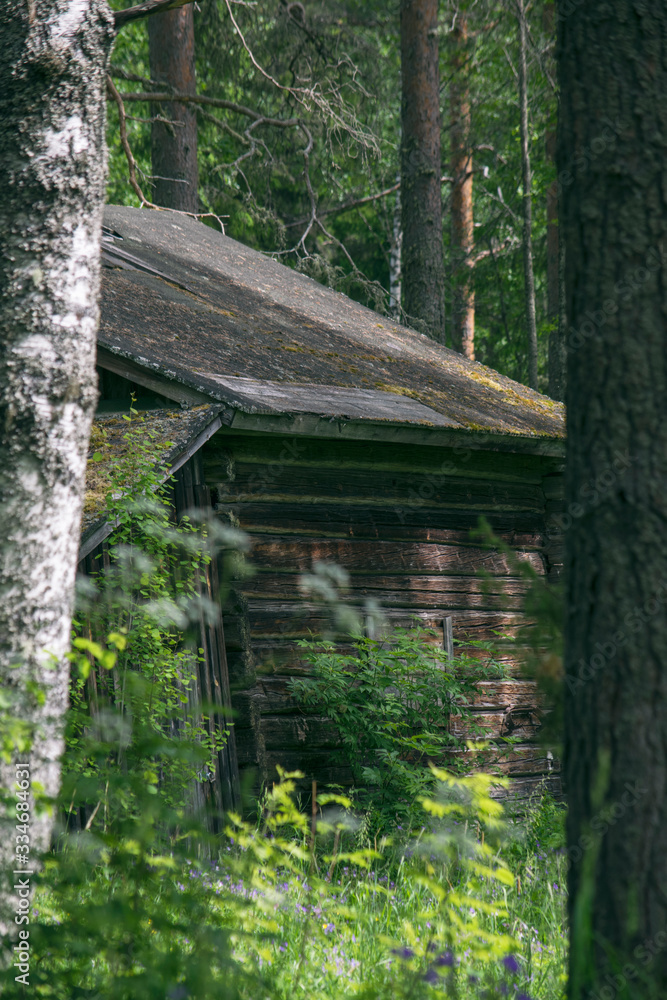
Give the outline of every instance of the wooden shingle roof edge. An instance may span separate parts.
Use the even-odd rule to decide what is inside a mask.
[[[187,406],[214,400],[225,408],[229,425],[249,430],[411,441],[442,445],[465,436],[466,446],[562,455],[564,446],[564,413],[563,406],[388,319],[311,279],[179,213],[106,206],[102,319],[99,338],[99,363]]]
[[[79,560],[83,559],[107,538],[116,525],[107,515],[105,508],[107,491],[110,487],[109,466],[122,457],[127,447],[125,433],[129,426],[122,413],[95,417],[90,442],[80,540]],[[214,404],[204,404],[185,410],[156,410],[137,414],[135,425],[150,433],[160,480],[164,482],[187,462],[221,427],[225,416],[223,408]],[[95,453],[101,461],[92,460]]]

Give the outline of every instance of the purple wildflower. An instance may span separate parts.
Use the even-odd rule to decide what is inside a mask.
[[[524,992],[519,992],[521,993],[517,994],[516,1000],[532,1000],[532,999],[529,995]]]
[[[517,960],[514,955],[508,955],[503,958],[502,962],[504,966],[510,973],[515,974],[519,971],[519,965]]]
[[[439,978],[435,970],[431,968],[424,974],[423,979],[426,983],[434,984],[439,982]]]
[[[453,955],[451,951],[446,951],[448,952],[441,953],[436,959],[434,964],[437,966],[442,967],[444,966],[449,967],[453,966]]]
[[[402,948],[392,949],[391,953],[401,958],[406,960],[414,957],[414,951],[406,946]]]

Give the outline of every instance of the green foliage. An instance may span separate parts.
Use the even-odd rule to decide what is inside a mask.
[[[490,777],[457,778],[437,769],[433,796],[422,801],[424,822],[429,826],[398,850],[381,842],[377,850],[337,849],[351,820],[346,797],[326,794],[317,801],[324,813],[314,832],[295,799],[294,775],[287,775],[264,797],[259,823],[251,824],[234,815],[219,842],[220,856],[212,863],[197,862],[186,849],[183,835],[165,852],[155,830],[165,822],[165,804],[160,795],[145,802],[142,820],[122,837],[95,828],[67,840],[60,852],[47,857],[31,919],[31,946],[36,957],[30,981],[36,995],[54,999],[102,996],[120,1000],[191,997],[284,1000],[299,994],[332,999],[344,992],[369,999],[434,996],[500,998],[511,984],[524,989],[530,981],[522,945],[513,934],[514,877],[500,854],[504,826],[501,806],[489,797]],[[559,994],[540,991],[539,996],[552,1000]],[[190,838],[199,836],[190,825]]]
[[[174,804],[182,801],[193,781],[201,781],[214,766],[214,758],[226,738],[225,721],[202,713],[195,703],[196,668],[199,656],[189,624],[216,612],[205,601],[205,569],[221,544],[243,545],[242,536],[216,525],[199,525],[188,515],[173,525],[168,486],[161,486],[168,473],[156,458],[170,443],[159,441],[134,408],[128,416],[122,456],[108,461],[107,516],[115,526],[109,540],[109,565],[96,571],[80,608],[81,626],[73,641],[72,664],[79,670],[73,675],[63,787],[71,810],[93,804],[89,790],[91,780],[102,782],[105,790],[101,800],[105,827],[109,816],[130,811],[139,816],[143,797],[156,794],[158,783],[163,797]],[[106,634],[106,646],[91,638]]]
[[[289,129],[262,122],[247,134],[252,118],[231,109],[199,109],[199,164],[201,209],[224,217],[227,234],[261,251],[279,254],[279,259],[381,311],[387,311],[395,197],[393,193],[358,206],[358,200],[391,189],[399,172],[400,112],[399,3],[380,4],[366,0],[340,0],[324,5],[319,2],[230,4],[246,45],[234,27],[226,0],[204,0],[195,16],[198,93],[252,109],[267,119],[300,121]],[[471,151],[474,174],[476,346],[478,360],[522,382],[527,378],[524,278],[522,264],[522,191],[517,84],[517,23],[512,6],[500,0],[459,0],[439,5],[442,96],[442,175],[449,176],[451,34],[460,9],[467,14],[470,38],[468,56],[472,118]],[[546,245],[546,195],[556,176],[543,139],[555,122],[556,94],[549,65],[555,39],[545,28],[545,0],[527,6],[530,42],[528,54],[535,274],[541,387],[545,387],[548,332]],[[146,22],[139,22],[120,31],[113,58],[118,88],[127,92],[145,89],[149,74]],[[119,139],[116,107],[112,102],[109,114],[110,171],[108,197],[113,203],[139,204],[127,181],[127,168]],[[129,138],[146,193],[150,198],[150,105],[128,101],[128,113],[144,121],[128,120]],[[457,276],[448,220],[451,185],[443,184],[443,247],[447,276],[447,312],[450,316]],[[300,244],[313,208],[304,175],[307,134],[314,140],[308,159],[311,186],[324,227],[313,225]],[[144,83],[120,78],[123,73],[143,78]],[[267,74],[259,72],[248,51]]]
[[[311,669],[308,679],[290,681],[291,689],[305,708],[327,716],[340,732],[344,760],[352,770],[357,804],[368,813],[369,829],[385,831],[397,823],[414,825],[416,803],[433,788],[433,775],[426,763],[452,761],[452,752],[465,750],[465,741],[452,733],[449,724],[452,714],[465,719],[470,733],[475,730],[468,707],[479,679],[502,675],[501,667],[490,656],[487,664],[463,654],[450,661],[437,642],[436,632],[419,628],[394,630],[382,641],[356,635],[350,652],[340,652],[333,643],[298,642]],[[488,649],[484,643],[471,643]]]
[[[502,808],[489,792],[498,779],[488,775],[456,776],[424,762],[450,753],[456,746],[442,726],[448,712],[460,712],[479,665],[457,657],[455,672],[440,651],[410,631],[394,633],[386,642],[358,637],[350,655],[305,643],[315,669],[314,696],[327,684],[328,710],[347,736],[350,753],[362,746],[361,780],[373,780],[367,801],[387,827],[390,805],[394,810],[394,839],[374,837],[372,849],[350,798],[333,792],[317,795],[314,824],[298,800],[294,775],[287,774],[261,798],[256,823],[232,813],[214,836],[188,794],[213,753],[205,708],[189,698],[197,651],[188,646],[189,623],[203,612],[198,588],[208,561],[220,546],[239,556],[244,544],[241,535],[192,520],[172,524],[161,467],[155,467],[156,441],[146,441],[141,417],[134,412],[128,423],[127,457],[110,466],[109,510],[116,524],[107,567],[78,613],[94,626],[78,627],[72,655],[72,694],[56,847],[44,858],[30,915],[30,990],[45,1000],[80,998],[119,1000],[290,1000],[298,995],[331,1000],[347,995],[373,1000],[423,1000],[444,995],[461,1000],[496,1000],[507,995],[559,1000],[563,994],[563,895],[562,812],[545,798],[507,840]],[[330,568],[312,576],[321,598],[344,620],[335,584],[345,581]],[[22,997],[25,988],[9,979],[2,996]]]

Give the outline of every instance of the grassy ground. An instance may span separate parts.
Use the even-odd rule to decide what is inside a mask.
[[[53,998],[76,996],[173,1000],[231,997],[252,1000],[292,1000],[299,996],[332,1000],[342,997],[389,998],[453,997],[468,1000],[512,997],[516,1000],[562,1000],[565,987],[565,864],[561,808],[546,799],[524,816],[507,824],[502,846],[486,853],[482,867],[466,847],[471,863],[452,855],[451,841],[425,831],[400,842],[365,851],[350,832],[339,840],[336,863],[331,862],[331,836],[312,857],[306,823],[298,830],[289,811],[261,829],[240,826],[216,861],[184,864],[151,856],[147,865],[137,864],[138,847],[125,845],[116,857],[97,855],[91,867],[77,867],[46,880],[35,900],[36,995]]]

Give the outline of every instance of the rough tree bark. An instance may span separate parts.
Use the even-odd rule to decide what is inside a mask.
[[[567,616],[566,620],[565,771],[568,802],[570,953],[570,1000],[663,998],[667,992],[667,303],[667,191],[665,157],[667,126],[667,5],[629,0],[588,0],[585,4],[562,2],[559,8],[559,72],[561,99],[558,164],[563,179],[561,229],[566,245],[566,289],[568,325],[566,518],[571,523],[566,538]]]
[[[550,324],[548,351],[548,394],[553,399],[564,401],[566,368],[564,307],[564,252],[563,241],[559,239],[558,214],[558,183],[555,178],[546,193],[547,231],[546,235],[547,253],[547,313]],[[548,161],[555,166],[557,146],[557,131],[555,122],[549,124],[545,136],[545,151]],[[555,38],[555,0],[548,0],[543,11],[543,28],[548,37]],[[553,49],[549,48],[546,58],[551,76],[557,76]]]
[[[400,16],[402,93],[401,195],[403,240],[402,247],[403,279],[403,306],[408,317],[419,322],[434,340],[444,342],[445,325],[444,308],[444,272],[442,236],[441,168],[438,31],[438,0],[401,0]]]
[[[199,210],[197,151],[197,124],[195,105],[170,102],[152,107],[152,115],[165,117],[169,123],[154,121],[151,127],[151,148],[154,191],[153,198],[156,204],[170,208],[195,213]],[[196,94],[193,7],[189,5],[150,18],[148,22],[150,73],[153,80],[165,84],[183,94]]]
[[[527,34],[526,13],[524,0],[516,0],[516,6],[519,40],[518,77],[519,87],[520,127],[522,170],[523,204],[523,250],[526,326],[528,342],[528,381],[531,388],[538,390],[537,344],[537,333],[532,238],[532,176],[529,146],[528,123],[528,94],[526,53],[527,47]]]
[[[450,170],[452,177],[452,189],[450,206],[452,263],[454,268],[452,310],[452,344],[457,351],[474,360],[475,303],[473,278],[474,266],[472,257],[474,249],[472,152],[470,144],[471,128],[471,113],[469,75],[470,58],[467,15],[462,11],[458,14],[452,35],[450,102]]]
[[[401,319],[401,302],[402,298],[401,275],[402,245],[401,210],[400,187],[396,191],[393,219],[390,251],[389,312],[399,323]],[[400,185],[400,175],[397,179]]]
[[[0,443],[0,682],[2,688],[5,750],[11,744],[6,727],[19,718],[34,741],[20,759],[29,759],[32,781],[30,855],[48,846],[53,818],[34,802],[39,784],[49,798],[58,792],[68,680],[67,660],[88,438],[97,397],[95,358],[98,317],[99,246],[106,177],[105,130],[105,72],[113,34],[112,14],[104,0],[34,0],[5,6],[0,19],[4,55],[0,65],[0,155],[3,179],[0,191],[0,397],[2,432]],[[0,841],[0,862],[4,874],[20,867],[12,856],[15,850],[16,754],[10,752],[10,762],[0,759],[0,786],[10,791],[9,810],[3,808]],[[0,896],[0,935],[7,935],[7,891]]]

